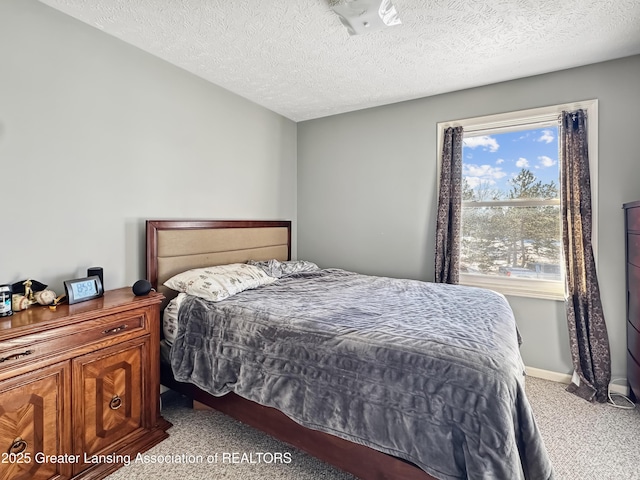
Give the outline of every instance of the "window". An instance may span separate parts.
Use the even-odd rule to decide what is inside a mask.
[[[592,178],[596,170],[595,165],[597,114],[597,101],[578,103],[439,124],[439,136],[449,126],[462,125],[464,130],[462,158],[462,200],[460,260],[460,283],[493,289],[505,294],[542,298],[564,299],[561,212],[560,208],[561,166],[558,116],[564,110],[586,109],[589,116],[589,148]],[[592,179],[593,201],[596,206],[594,181]]]

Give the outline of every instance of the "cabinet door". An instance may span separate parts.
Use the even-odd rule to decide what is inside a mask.
[[[0,384],[0,480],[24,480],[61,479],[70,478],[73,459],[71,448],[71,432],[69,419],[70,407],[70,365],[68,361],[46,367],[31,373],[8,379]]]
[[[73,467],[76,472],[91,463],[94,456],[112,454],[125,442],[137,434],[141,434],[146,426],[142,407],[145,403],[145,391],[143,384],[145,373],[144,367],[148,362],[149,336],[101,350],[73,359],[74,423],[75,453],[82,456],[80,464]]]

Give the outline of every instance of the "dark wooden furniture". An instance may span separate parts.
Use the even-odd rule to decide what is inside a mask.
[[[126,463],[126,455],[133,461],[136,454],[146,450],[167,437],[166,429],[171,425],[160,416],[159,392],[159,312],[162,295],[155,292],[143,297],[134,297],[130,287],[107,292],[100,298],[72,305],[59,305],[54,312],[47,307],[35,306],[0,320],[0,455],[6,454],[0,461],[0,480],[17,479],[36,479],[103,478]]]
[[[182,221],[148,220],[146,229],[147,241],[147,280],[167,297],[176,295],[161,284],[174,274],[193,268],[229,263],[272,259],[287,260],[291,258],[291,221],[208,221],[204,220]],[[325,433],[303,427],[278,410],[249,401],[232,393],[219,397],[215,397],[193,385],[179,382],[174,379],[170,366],[163,364],[161,374],[162,384],[285,442],[362,479],[369,480],[436,480],[421,469],[403,460]]]
[[[628,347],[627,356],[627,376],[632,393],[636,401],[640,401],[640,201],[624,204],[625,216],[626,244],[627,294],[627,343]]]

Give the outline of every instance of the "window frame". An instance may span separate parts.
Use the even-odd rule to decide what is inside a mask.
[[[483,134],[490,135],[529,128],[533,129],[558,119],[562,112],[582,109],[587,112],[587,136],[592,196],[592,246],[597,269],[598,194],[598,99],[575,102],[462,119],[437,123],[437,163],[436,190],[439,194],[443,142],[445,128],[463,126],[463,134]],[[523,279],[495,277],[488,275],[460,273],[460,284],[490,289],[506,295],[565,301],[565,281],[558,282],[535,279]],[[562,266],[562,277],[564,280],[564,261]]]

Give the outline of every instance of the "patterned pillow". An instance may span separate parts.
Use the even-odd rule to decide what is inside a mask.
[[[266,274],[272,277],[280,278],[301,273],[316,271],[321,270],[316,264],[309,261],[302,260],[292,261],[286,261],[282,262],[275,259],[267,261],[257,261],[249,260],[247,263],[261,268]]]
[[[251,265],[238,263],[194,269],[176,275],[164,283],[165,286],[174,290],[211,301],[220,301],[245,290],[272,283],[277,280],[269,276],[261,269]]]

